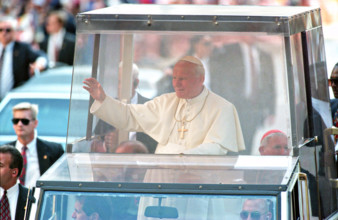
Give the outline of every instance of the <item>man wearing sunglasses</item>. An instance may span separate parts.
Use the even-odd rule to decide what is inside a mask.
[[[15,18],[9,17],[0,17],[0,100],[12,89],[19,86],[25,82],[33,75],[43,70],[47,67],[47,58],[45,54],[41,51],[34,50],[30,45],[25,43],[16,41],[16,34],[17,22]]]
[[[338,63],[336,63],[331,73],[331,75],[329,81],[329,86],[331,86],[333,93],[334,97],[335,98],[330,100],[332,115],[333,121],[333,125],[337,127],[338,125]],[[336,138],[337,141],[338,137],[338,135]]]
[[[269,209],[269,207],[270,205],[268,200],[266,199],[248,199],[246,200],[245,200],[242,207],[242,211],[240,213],[240,218],[243,220],[271,220],[272,218],[272,214]]]
[[[38,112],[38,106],[30,103],[25,102],[17,104],[13,108],[13,120],[12,118],[13,127],[17,136],[17,140],[8,144],[15,146],[22,154],[24,158],[24,168],[22,173],[19,179],[21,183],[27,187],[31,187],[36,185],[36,180],[58,159],[63,155],[64,151],[61,144],[51,142],[43,140],[37,137],[35,130],[38,124],[37,116]]]

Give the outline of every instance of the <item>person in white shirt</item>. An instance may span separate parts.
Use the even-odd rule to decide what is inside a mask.
[[[47,18],[46,25],[46,29],[47,35],[43,41],[39,43],[40,49],[47,53],[49,61],[49,67],[53,67],[63,65],[73,65],[75,46],[75,34],[66,31],[65,26],[67,15],[64,11],[51,11]]]
[[[130,104],[144,104],[145,102],[150,101],[150,99],[143,96],[138,92],[138,88],[140,80],[139,79],[139,70],[138,66],[134,63],[133,62],[132,69],[132,89],[131,93]],[[133,140],[142,142],[147,148],[149,152],[150,153],[154,153],[157,145],[158,144],[155,140],[145,133],[143,132],[136,132],[132,131],[130,132],[129,133],[129,140]],[[119,65],[119,78],[121,78],[122,70],[122,61]],[[119,81],[119,87],[121,83]]]
[[[61,144],[47,141],[38,138],[35,130],[38,125],[37,114],[38,116],[38,105],[25,102],[21,102],[23,103],[19,103],[13,107],[13,120],[12,118],[13,127],[17,136],[17,141],[10,142],[9,145],[15,146],[23,154],[24,147],[26,147],[25,151],[26,159],[27,159],[25,176],[21,176],[20,180],[22,184],[27,187],[31,187],[36,186],[36,182],[39,177],[58,159],[62,156],[64,152],[63,148]]]
[[[175,92],[161,95],[143,104],[125,104],[106,95],[99,82],[93,78],[89,78],[85,79],[83,88],[87,90],[95,101],[91,107],[90,112],[119,129],[123,129],[129,131],[141,131],[146,133],[159,142],[154,154],[188,154],[211,155],[225,155],[229,151],[237,152],[245,149],[244,141],[239,120],[235,106],[231,103],[209,90],[204,85],[204,68],[202,63],[198,58],[191,56],[185,56],[176,63],[173,69],[173,85]],[[224,206],[223,202],[210,199],[187,199],[190,201],[184,201],[174,198],[171,199],[167,198],[163,205],[177,207],[180,214],[179,219],[188,219],[192,212],[200,219],[206,219],[210,220],[217,219],[223,215]],[[165,182],[166,178],[173,175],[172,170],[164,170],[148,169],[145,175],[144,182]],[[144,219],[144,211],[146,206],[157,204],[157,201],[151,198],[141,198],[139,208],[139,219]],[[215,210],[221,210],[216,213]]]
[[[43,51],[33,49],[31,45],[23,42],[16,41],[17,22],[14,17],[10,17],[0,16],[0,102],[10,90],[23,84],[32,76],[39,73],[47,68],[48,61],[45,53],[41,52]]]
[[[9,205],[9,209],[10,216],[12,220],[17,219],[25,219],[25,212],[27,217],[29,217],[30,205],[26,206],[28,196],[29,190],[18,182],[18,178],[22,172],[23,164],[23,160],[22,156],[18,150],[12,146],[8,145],[0,146],[0,203],[1,215],[9,211],[2,209],[6,206],[5,201],[5,193]],[[31,200],[28,201],[31,202]],[[27,206],[27,212],[26,208]]]
[[[106,95],[99,82],[93,78],[89,78],[85,79],[83,88],[86,89],[95,100],[89,111],[103,120],[119,129],[130,131],[139,131],[144,132],[156,140],[158,143],[155,153],[160,154],[210,154],[218,155],[225,154],[229,151],[237,152],[245,149],[243,137],[239,120],[235,106],[221,97],[210,91],[203,85],[204,79],[204,68],[202,62],[195,57],[187,56],[179,60],[174,66],[173,79],[174,93],[165,94],[143,104],[125,104],[117,100]]]

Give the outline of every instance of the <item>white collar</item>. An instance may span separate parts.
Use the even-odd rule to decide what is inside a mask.
[[[13,41],[9,43],[6,47],[6,51],[12,50],[14,46],[14,43],[16,42]],[[0,43],[1,48],[0,46],[1,50],[1,52],[4,48],[3,44]]]
[[[8,198],[12,196],[13,195],[17,194],[19,191],[19,187],[18,183],[19,182],[15,183],[12,187],[7,190],[7,196]],[[1,186],[0,188],[1,196],[4,194],[4,190]]]
[[[200,102],[205,99],[205,98],[208,94],[208,89],[204,86],[203,85],[203,89],[201,93],[195,97],[190,99],[185,99],[186,101],[187,102],[191,104],[193,104],[197,102]]]
[[[36,153],[36,135],[35,135],[33,140],[29,143],[26,145],[28,149],[30,155],[35,155]],[[24,145],[18,140],[17,140],[16,144],[16,148],[21,152],[21,150]]]

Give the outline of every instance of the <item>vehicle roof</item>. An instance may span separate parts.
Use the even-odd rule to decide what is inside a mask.
[[[62,66],[44,71],[39,75],[35,76],[30,79],[23,85],[12,90],[11,93],[63,93],[70,94],[71,88],[72,76],[72,72],[73,66]]]
[[[315,7],[293,6],[282,6],[284,7],[276,6],[250,6],[238,5],[234,6],[206,5],[177,5],[173,4],[169,5],[151,4],[153,5],[133,4],[121,4],[108,7],[94,10],[81,13],[81,14],[86,15],[97,15],[104,16],[111,15],[113,18],[116,14],[123,15],[129,15],[133,16],[138,15],[195,15],[202,16],[200,15],[239,16],[254,16],[277,17],[288,17],[297,15],[307,13],[312,10],[319,10]]]

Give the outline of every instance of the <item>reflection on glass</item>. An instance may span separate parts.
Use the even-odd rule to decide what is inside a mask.
[[[242,206],[242,210],[240,213],[240,218],[243,220],[251,219],[252,220],[269,220],[276,219],[275,209],[275,205],[273,201],[270,199],[255,197],[257,198],[251,198],[245,199]]]
[[[262,136],[259,149],[260,155],[280,155],[289,156],[290,154],[290,150],[291,150],[288,143],[288,138],[286,134],[282,131],[275,129],[267,131],[263,136]]]
[[[272,196],[250,196],[246,195],[240,196],[211,195],[171,194],[152,194],[130,193],[106,193],[84,192],[54,192],[48,191],[44,193],[40,219],[91,219],[118,220],[122,219],[126,220],[159,219],[180,219],[191,220],[195,219],[204,220],[235,219],[245,219],[244,217],[251,215],[251,219],[260,216],[265,216],[257,219],[276,219],[276,198]]]
[[[284,63],[285,61],[283,50],[284,37],[277,35],[271,35],[247,33],[238,34],[232,33],[218,33],[203,35],[188,32],[184,33],[167,34],[156,32],[150,34],[143,31],[127,35],[116,32],[101,35],[99,49],[101,55],[97,76],[94,76],[102,86],[107,95],[124,103],[131,103],[131,109],[127,105],[128,119],[128,124],[124,123],[116,108],[110,107],[109,118],[103,120],[116,127],[117,144],[127,140],[134,140],[141,141],[147,148],[150,153],[166,153],[209,154],[225,154],[231,152],[242,154],[250,154],[259,155],[259,138],[269,129],[279,129],[290,135],[290,114]],[[204,68],[203,84],[210,94],[216,94],[234,105],[238,115],[238,122],[231,124],[233,119],[224,121],[214,114],[220,101],[207,102],[196,120],[203,122],[203,126],[193,125],[194,121],[190,122],[175,122],[174,118],[183,115],[193,116],[201,109],[191,104],[188,110],[177,108],[178,113],[174,114],[176,103],[157,106],[153,104],[163,100],[172,100],[171,96],[178,95],[179,90],[177,82],[173,81],[174,67],[178,60],[186,55],[193,56],[199,59]],[[92,137],[96,135],[94,129],[102,117],[97,115],[89,115],[87,119],[93,118],[93,123],[74,143],[73,152],[102,152],[89,147],[92,141],[88,135],[88,129]],[[82,67],[89,64],[80,60],[74,68],[73,90],[88,98],[88,93],[82,88],[84,79],[92,76],[87,68],[85,72]],[[92,35],[83,35],[81,43],[86,43],[90,45],[87,53],[92,53],[94,41]],[[70,124],[69,131],[79,129],[72,119],[75,115],[75,111],[71,107]],[[244,144],[239,136],[230,136],[233,132],[237,133],[242,129]],[[76,144],[80,140],[87,142],[84,147],[76,148]],[[104,152],[115,153],[115,147],[108,148]],[[158,117],[162,111],[160,107],[170,112]],[[148,114],[144,109],[151,109],[152,114]],[[200,131],[196,134],[194,127],[198,127]],[[190,99],[192,97],[183,97],[182,100]],[[132,46],[124,42],[133,42]],[[195,102],[195,98],[187,103]],[[230,127],[230,132],[224,131]],[[197,146],[203,146],[195,151]],[[87,47],[81,47],[83,51]]]
[[[225,157],[213,156],[209,156],[205,157],[189,155],[162,155],[140,154],[126,154],[122,155],[112,154],[86,154],[67,154],[54,166],[52,170],[41,177],[39,181],[67,181],[119,183],[154,183],[197,184],[222,184],[223,187],[228,184],[233,185],[244,184],[250,186],[261,185],[265,185],[274,189],[287,184],[292,176],[298,159],[288,156],[229,156]]]

